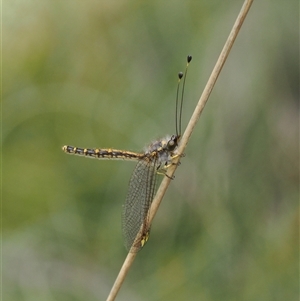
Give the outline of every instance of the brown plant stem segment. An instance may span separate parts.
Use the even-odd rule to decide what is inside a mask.
[[[179,154],[183,153],[194,128],[204,108],[206,103],[227,58],[242,25],[253,2],[253,0],[245,0],[245,1],[236,20],[224,46],[217,61],[200,98],[191,118],[183,135],[178,150]],[[135,252],[129,252],[123,264],[106,301],[114,301],[134,260],[137,253]],[[150,210],[150,217],[149,223],[151,223],[156,213],[164,195],[171,181],[170,177],[164,177],[153,201]],[[168,168],[168,175],[172,177],[177,167],[176,163]],[[178,162],[180,159],[180,155],[174,161],[174,163]]]

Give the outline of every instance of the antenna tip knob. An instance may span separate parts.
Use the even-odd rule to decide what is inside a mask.
[[[179,72],[178,74],[178,78],[181,79],[183,76],[183,72]]]
[[[187,62],[190,63],[192,59],[192,57],[193,56],[189,55],[187,57]]]

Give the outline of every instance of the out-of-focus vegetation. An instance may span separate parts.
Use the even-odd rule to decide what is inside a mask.
[[[243,2],[239,1],[90,1],[3,1],[3,133],[3,204],[3,300],[69,300],[105,300],[126,254],[121,235],[121,211],[134,163],[119,161],[98,161],[65,155],[60,148],[66,144],[87,147],[110,147],[139,151],[152,140],[174,132],[174,103],[178,71],[184,69],[187,54],[193,55],[187,81],[183,117],[183,129],[192,112]],[[299,161],[298,138],[299,65],[298,58],[298,1],[276,1],[255,1],[187,148],[186,153],[153,224],[150,240],[139,254],[118,296],[118,300],[224,300],[298,300],[298,208]]]

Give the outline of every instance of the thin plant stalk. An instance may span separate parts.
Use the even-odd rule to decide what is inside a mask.
[[[236,20],[224,46],[212,72],[205,87],[196,107],[184,133],[179,144],[177,152],[179,154],[183,154],[194,128],[207,102],[213,88],[225,62],[228,56],[236,38],[242,25],[253,2],[253,0],[245,0],[245,1]],[[136,252],[129,252],[123,264],[112,288],[106,301],[113,301],[116,297],[137,254]],[[151,223],[156,213],[164,195],[171,181],[171,179],[178,165],[175,164],[168,168],[168,173],[169,177],[164,177],[154,199],[150,208],[150,212],[149,223]],[[174,163],[180,162],[180,155],[174,159]],[[138,232],[137,238],[140,234]]]

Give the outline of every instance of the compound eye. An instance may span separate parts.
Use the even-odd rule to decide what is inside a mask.
[[[175,143],[174,140],[170,140],[168,143],[169,148],[170,147],[174,146]]]
[[[173,135],[168,142],[168,143],[167,145],[169,150],[172,151],[174,150],[177,145],[177,136]]]

